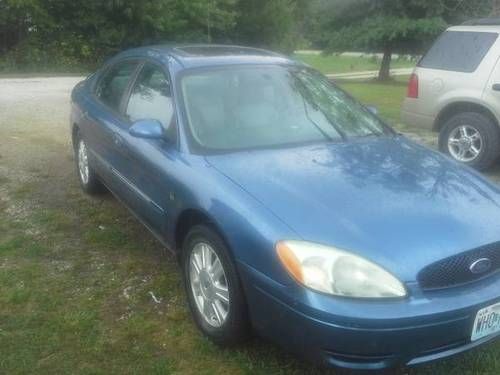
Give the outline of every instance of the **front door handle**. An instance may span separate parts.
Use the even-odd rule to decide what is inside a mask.
[[[124,141],[123,139],[118,133],[114,132],[113,135],[113,142],[116,147],[123,147],[124,143]]]
[[[500,83],[495,83],[497,84],[493,84],[492,89],[495,91],[500,91]]]

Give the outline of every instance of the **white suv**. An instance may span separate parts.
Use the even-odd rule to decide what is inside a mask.
[[[410,79],[407,96],[402,108],[402,121],[408,124],[439,131],[439,149],[459,161],[479,169],[484,169],[492,165],[500,154],[500,20],[487,19],[470,22],[461,26],[452,27],[442,34],[419,62]]]

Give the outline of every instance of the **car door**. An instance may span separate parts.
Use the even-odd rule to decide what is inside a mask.
[[[160,65],[146,61],[142,66],[130,90],[129,95],[124,106],[124,113],[131,127],[138,120],[153,119],[159,121],[164,129],[165,137],[161,139],[147,139],[134,137],[128,132],[120,131],[127,157],[127,167],[120,171],[127,183],[132,194],[127,196],[127,203],[151,230],[161,235],[166,232],[166,227],[168,218],[169,206],[174,200],[174,185],[172,173],[176,170],[178,157],[177,140],[177,131],[169,76]]]
[[[98,80],[93,91],[93,95],[87,99],[85,115],[87,122],[85,136],[94,162],[99,174],[107,186],[113,190],[121,198],[126,193],[119,172],[125,167],[126,161],[121,135],[122,131],[128,129],[128,121],[123,115],[123,102],[139,66],[139,60],[127,60],[116,63],[105,70]]]
[[[485,103],[488,107],[494,114],[498,118],[500,118],[500,57],[498,54],[495,66],[492,70],[487,82],[484,88],[483,95],[483,99]],[[497,50],[500,49],[500,42],[499,40]]]

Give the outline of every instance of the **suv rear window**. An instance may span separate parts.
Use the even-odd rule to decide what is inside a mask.
[[[473,32],[447,31],[440,36],[431,48],[418,64],[418,66],[424,68],[444,70],[468,73],[471,73],[475,71],[498,37],[498,33],[484,32]]]

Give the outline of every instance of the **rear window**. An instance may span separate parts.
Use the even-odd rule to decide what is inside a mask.
[[[475,71],[498,37],[498,33],[484,32],[471,32],[447,31],[440,36],[425,56],[419,62],[418,66],[424,68],[444,70],[468,73],[471,73]]]

